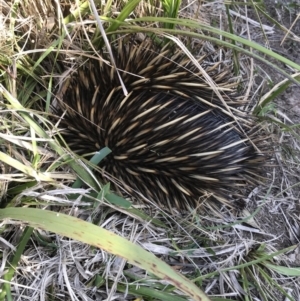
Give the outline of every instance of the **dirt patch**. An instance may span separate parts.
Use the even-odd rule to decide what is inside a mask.
[[[267,233],[277,235],[278,238],[274,244],[276,248],[281,249],[291,245],[299,243],[300,237],[300,229],[298,225],[300,216],[299,207],[300,193],[299,184],[300,180],[299,173],[299,167],[300,150],[296,136],[300,133],[299,127],[295,127],[296,124],[300,124],[300,85],[291,84],[287,90],[277,98],[275,102],[278,119],[283,123],[289,126],[294,126],[292,131],[283,132],[277,139],[278,147],[274,162],[273,179],[272,183],[273,187],[271,196],[266,196],[266,204],[256,217],[261,228]],[[261,36],[255,41],[264,45],[268,45],[271,50],[300,65],[300,18],[299,11],[300,5],[299,1],[269,0],[265,0],[265,8],[270,17],[279,22],[285,28],[274,27],[274,33],[266,38]],[[265,94],[274,85],[286,78],[270,67],[257,63],[261,69],[256,80],[269,82],[265,87]],[[283,69],[290,74],[296,73],[296,71],[280,62],[279,67]],[[275,26],[268,18],[262,17],[261,20],[264,25]],[[253,10],[248,13],[250,17],[257,20],[255,12]],[[298,255],[295,255],[296,262],[299,263],[296,259]],[[269,172],[272,173],[272,167]]]
[[[288,33],[276,27],[274,28],[275,32],[274,36],[268,40],[269,45],[272,50],[282,55],[295,63],[300,64],[300,54],[299,50],[300,40],[300,17],[299,13],[300,1],[276,0],[278,1],[270,0],[265,0],[265,6],[267,11],[270,16],[284,26]],[[288,116],[296,123],[300,123],[300,87],[293,84],[286,90],[286,92],[278,98],[278,106],[285,110]],[[273,72],[268,70],[269,75],[277,82],[278,80],[278,73],[277,76],[273,70]],[[264,24],[272,25],[269,20],[263,19]],[[286,67],[287,72],[291,72],[290,68]]]

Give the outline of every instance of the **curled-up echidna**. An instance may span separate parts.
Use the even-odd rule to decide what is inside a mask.
[[[101,53],[101,58],[90,59],[63,81],[57,94],[56,114],[63,117],[59,126],[63,128],[62,135],[72,150],[81,155],[97,151],[106,146],[113,151],[101,162],[102,174],[107,174],[118,180],[119,188],[115,184],[114,189],[125,191],[133,196],[140,193],[153,202],[172,208],[194,208],[198,205],[199,199],[204,193],[213,194],[217,200],[234,193],[240,185],[249,185],[265,159],[258,151],[254,143],[257,129],[256,121],[240,110],[241,104],[240,99],[233,94],[229,80],[231,75],[230,70],[220,63],[209,62],[209,55],[199,59],[200,69],[178,48],[166,46],[159,50],[151,40],[135,43],[130,40],[121,39],[111,46],[115,62],[128,93],[124,95],[116,70],[107,63],[110,59],[107,53]],[[219,92],[219,97],[205,77],[201,67],[214,82]]]

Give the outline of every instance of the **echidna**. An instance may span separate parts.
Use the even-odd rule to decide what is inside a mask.
[[[71,149],[81,155],[97,151],[106,146],[112,150],[111,154],[101,162],[101,169],[118,180],[123,190],[135,196],[135,192],[143,194],[147,198],[159,205],[165,205],[170,208],[194,208],[198,205],[199,199],[204,193],[211,193],[217,198],[234,194],[238,186],[248,184],[259,169],[264,159],[251,140],[256,136],[256,121],[239,109],[241,102],[234,94],[229,83],[230,69],[219,63],[211,63],[208,56],[203,56],[198,61],[209,77],[213,79],[223,100],[218,97],[202,73],[180,49],[174,50],[174,47],[166,46],[159,50],[149,38],[139,43],[128,40],[120,39],[112,48],[116,65],[129,94],[125,97],[115,69],[106,63],[111,59],[107,53],[101,53],[101,58],[90,59],[64,80],[57,94],[58,104],[56,114],[61,115],[66,111],[60,125],[64,129],[62,134]]]

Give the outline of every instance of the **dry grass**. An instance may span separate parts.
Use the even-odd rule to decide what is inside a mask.
[[[0,31],[0,63],[1,73],[0,82],[22,105],[26,112],[8,102],[6,94],[0,95],[0,151],[7,156],[0,157],[0,193],[1,207],[37,207],[80,218],[119,235],[151,252],[195,283],[213,300],[300,300],[300,256],[299,241],[300,237],[299,132],[300,115],[291,111],[298,103],[289,103],[284,96],[267,102],[258,114],[266,120],[264,129],[270,133],[275,151],[270,166],[266,169],[267,177],[265,185],[260,186],[244,197],[247,209],[238,212],[225,206],[215,206],[209,203],[204,206],[201,212],[174,212],[171,216],[158,207],[131,210],[110,204],[101,197],[91,196],[92,185],[89,189],[72,186],[81,169],[88,171],[86,162],[79,162],[75,174],[64,161],[65,150],[57,151],[53,146],[57,127],[48,121],[49,108],[61,66],[57,69],[53,68],[63,58],[72,67],[75,55],[83,52],[77,45],[84,46],[97,44],[91,38],[96,28],[89,23],[83,21],[64,25],[53,18],[77,8],[73,3],[62,2],[54,8],[51,1],[10,3],[1,0]],[[180,290],[155,276],[102,249],[38,228],[34,230],[23,223],[4,218],[0,225],[0,288],[0,300],[132,300],[141,296],[146,300],[187,300]],[[265,16],[259,20],[252,6],[231,5],[229,12],[221,1],[201,1],[201,5],[195,2],[184,2],[178,16],[200,20],[226,31],[230,31],[228,12],[231,18],[233,32],[237,35],[277,49],[283,57],[288,56],[290,47],[299,48],[299,30],[295,27],[276,29]],[[240,92],[249,102],[248,110],[252,110],[274,85],[282,81],[285,77],[271,68],[244,54],[239,54],[237,75],[241,80]],[[141,17],[150,12],[158,16],[162,15],[162,7],[141,3],[129,17]],[[219,59],[231,61],[233,50],[227,50],[216,54]],[[110,11],[111,17],[116,17],[125,3],[114,3]],[[197,40],[186,37],[184,42],[197,50]],[[286,94],[300,89],[294,84],[283,89]],[[47,136],[38,135],[33,121],[40,125]],[[144,25],[159,30],[160,24],[147,21]],[[278,64],[290,75],[295,74],[297,70]],[[63,27],[74,28],[65,36],[60,36]],[[273,40],[282,40],[288,47],[281,49]],[[283,4],[277,10],[284,13],[287,6]],[[206,47],[214,50],[212,42],[206,42]],[[51,31],[53,22],[57,22],[57,27]],[[291,11],[290,16],[296,20],[297,16]],[[269,59],[273,64],[277,63],[276,59]],[[87,184],[91,180],[84,174]],[[93,20],[85,15],[84,20]],[[156,219],[150,223],[149,217]]]

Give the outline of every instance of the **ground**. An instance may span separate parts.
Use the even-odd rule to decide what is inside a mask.
[[[93,208],[77,203],[68,202],[63,193],[56,195],[56,189],[67,190],[67,186],[50,187],[46,185],[31,190],[26,188],[14,201],[24,200],[24,206],[31,205],[28,200],[37,199],[37,205],[90,221],[121,236],[137,243],[192,279],[231,267],[235,268],[228,272],[224,271],[213,278],[204,278],[198,281],[208,294],[229,297],[235,300],[244,297],[241,293],[243,283],[241,275],[251,271],[258,277],[257,283],[265,282],[266,278],[259,278],[259,266],[252,265],[250,270],[243,270],[239,265],[261,257],[265,247],[268,254],[293,246],[299,246],[293,250],[272,258],[279,266],[300,267],[300,162],[299,132],[300,116],[300,87],[293,83],[285,92],[278,97],[265,116],[276,119],[279,123],[269,122],[266,127],[272,138],[270,149],[276,150],[267,166],[264,183],[245,196],[246,208],[242,210],[231,210],[212,206],[199,214],[176,212],[170,217],[154,209],[149,211],[144,208],[146,213],[157,218],[165,227],[123,213],[113,208],[97,205]],[[33,300],[44,300],[41,294],[51,294],[68,298],[71,291],[77,296],[82,295],[82,300],[107,299],[108,294],[117,300],[124,300],[125,293],[117,285],[135,289],[140,283],[146,287],[155,288],[166,285],[141,269],[128,265],[126,261],[110,253],[47,231],[35,230],[19,262],[16,275],[13,279],[13,294],[27,296]],[[272,21],[260,14],[265,33],[261,29],[257,16],[252,6],[248,5],[246,11],[241,4],[237,8],[232,6],[232,17],[237,34],[266,46],[294,62],[300,64],[300,2],[296,1],[265,0],[266,12],[287,29],[276,27]],[[256,101],[285,78],[273,68],[256,60],[252,61],[241,55],[243,66],[243,80],[250,83],[249,99]],[[23,234],[24,225],[4,223],[1,244],[5,261],[18,245]],[[219,1],[199,1],[203,6],[203,20],[227,30],[225,8]],[[299,300],[299,277],[282,277],[278,281],[288,291],[292,289],[294,300]],[[195,15],[199,3],[187,1],[184,6],[190,5],[187,14]],[[296,73],[285,65],[271,60],[290,74]],[[47,205],[48,199],[53,200],[57,196],[57,207]],[[63,184],[73,181],[72,174],[67,170],[69,178],[65,177]],[[236,222],[250,215],[254,215],[242,223]],[[96,277],[100,278],[98,289],[94,283]],[[126,295],[128,301],[139,294]],[[284,124],[290,127],[285,131],[281,131]],[[1,276],[4,269],[4,263],[0,271]]]
[[[281,95],[276,100],[276,108],[281,119],[285,124],[291,125],[295,125],[295,132],[282,135],[279,144],[281,148],[281,155],[278,154],[277,159],[274,164],[272,187],[272,197],[266,196],[266,206],[258,214],[257,219],[262,230],[273,235],[278,237],[275,247],[282,248],[299,243],[300,237],[300,229],[299,225],[300,217],[300,189],[299,185],[300,175],[299,154],[300,148],[292,135],[299,135],[300,115],[300,86],[292,83],[289,88]],[[276,20],[288,30],[293,33],[293,38],[274,25],[274,32],[267,42],[271,50],[281,54],[285,57],[294,62],[300,65],[300,54],[299,50],[300,36],[300,20],[299,1],[269,0],[265,0],[265,7],[270,16]],[[275,85],[285,78],[268,66],[261,66],[261,70],[265,71],[259,75],[261,81],[269,77]],[[299,246],[290,257],[290,264],[294,266],[300,266]],[[281,159],[284,162],[289,162],[292,155],[296,162],[287,167],[283,167]],[[266,41],[261,36],[255,41],[266,45]],[[266,18],[262,18],[262,24],[273,25]],[[282,64],[281,66],[290,72],[290,68]],[[270,86],[266,85],[266,91]],[[296,4],[298,8],[294,9]]]

